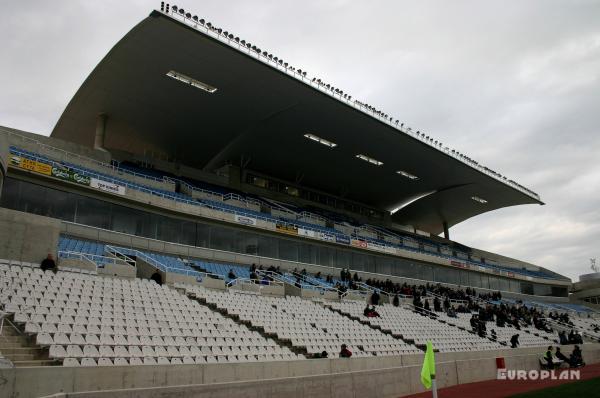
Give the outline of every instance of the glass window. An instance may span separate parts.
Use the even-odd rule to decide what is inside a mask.
[[[1,206],[5,208],[17,210],[19,207],[19,200],[21,181],[11,178],[6,178],[2,190],[0,201]]]
[[[298,261],[298,247],[299,245],[295,242],[290,240],[284,239],[279,239],[279,258],[286,260],[294,261]]]
[[[141,235],[143,227],[143,221],[146,216],[145,216],[144,212],[118,205],[113,205],[111,215],[111,229],[118,232],[136,235]]]
[[[82,224],[105,229],[109,229],[111,216],[111,207],[110,203],[99,200],[78,195],[74,195],[77,197],[76,204],[77,202],[76,222]]]

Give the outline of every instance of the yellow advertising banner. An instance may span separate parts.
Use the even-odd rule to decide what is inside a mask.
[[[11,164],[20,168],[36,172],[41,174],[48,175],[52,175],[52,166],[48,164],[43,163],[17,156],[11,156]]]

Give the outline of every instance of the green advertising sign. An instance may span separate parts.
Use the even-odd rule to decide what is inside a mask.
[[[76,183],[81,185],[90,186],[90,178],[82,175],[74,171],[53,166],[51,174],[52,176],[63,180]]]

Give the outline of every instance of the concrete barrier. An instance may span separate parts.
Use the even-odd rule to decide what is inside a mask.
[[[90,367],[40,367],[0,369],[0,398],[26,398],[61,393],[63,397],[95,398],[174,397],[178,396],[193,397],[396,397],[425,391],[420,382],[420,373],[423,355],[406,356],[344,359],[318,359],[314,360],[194,365],[154,365]],[[504,356],[508,369],[539,369],[538,361],[543,347],[524,349],[436,354],[438,387],[493,379],[497,377],[495,357]],[[600,344],[585,344],[583,348],[584,359],[588,364],[600,362]],[[566,355],[571,351],[571,347],[562,346]],[[458,359],[469,354],[474,358]]]

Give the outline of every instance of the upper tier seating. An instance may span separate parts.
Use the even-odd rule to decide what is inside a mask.
[[[345,238],[354,238],[382,245],[428,254],[447,259],[455,259],[489,269],[495,269],[522,275],[550,279],[557,279],[556,275],[541,270],[535,271],[513,268],[495,264],[487,264],[480,261],[469,260],[466,253],[457,253],[456,257],[445,253],[438,244],[423,237],[416,238],[408,237],[401,237],[399,245],[380,239],[361,235],[356,233],[349,235],[344,234],[336,229],[299,220],[292,220],[285,218],[274,217],[269,214],[246,208],[234,206],[223,201],[208,199],[194,199],[185,194],[151,187],[128,180],[126,175],[115,177],[99,171],[86,168],[72,163],[55,161],[45,156],[11,146],[10,153],[42,162],[70,168],[85,176],[98,178],[124,186],[132,189],[173,200],[199,206],[203,206],[229,213],[262,219],[275,223],[281,223]],[[389,232],[384,228],[380,228],[382,232],[397,236],[397,234]],[[131,167],[122,169],[126,173]],[[154,175],[159,172],[152,170]]]

